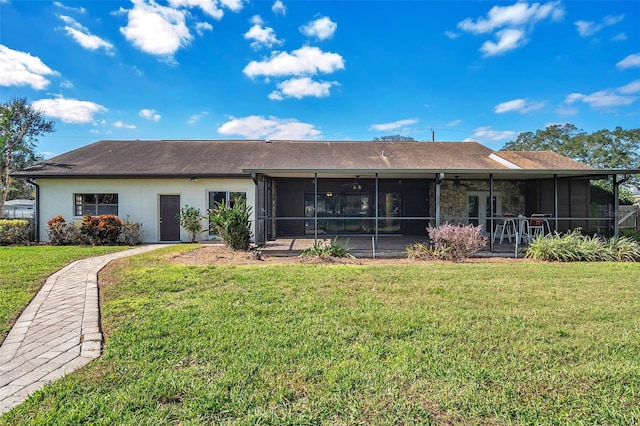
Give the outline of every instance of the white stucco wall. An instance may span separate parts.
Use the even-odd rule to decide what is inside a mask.
[[[205,215],[208,207],[208,191],[238,191],[247,193],[247,204],[251,206],[255,216],[255,185],[251,179],[199,179],[193,182],[186,178],[174,179],[41,179],[36,180],[40,188],[40,241],[47,241],[47,221],[60,214],[68,221],[74,220],[80,221],[81,217],[74,217],[74,194],[91,194],[118,193],[118,216],[122,219],[141,223],[145,242],[156,242],[160,241],[159,202],[160,195],[180,195],[180,207],[188,206],[199,208],[202,215]],[[181,228],[181,241],[189,241],[188,234]],[[209,240],[209,234],[205,232],[199,235],[199,240]],[[204,229],[208,228],[208,221],[203,218],[202,223]]]

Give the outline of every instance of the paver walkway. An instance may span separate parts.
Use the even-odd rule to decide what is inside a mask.
[[[98,272],[113,260],[153,250],[164,246],[160,245],[147,245],[116,253],[74,261],[48,278],[42,288],[21,315],[0,348],[0,415],[27,399],[29,395],[41,388],[47,383],[60,378],[100,356],[102,341],[102,335],[99,324],[99,310],[97,276]]]

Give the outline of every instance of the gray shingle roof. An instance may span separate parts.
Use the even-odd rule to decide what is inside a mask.
[[[449,142],[297,141],[217,140],[164,140],[136,141],[100,141],[63,154],[22,171],[13,174],[18,177],[146,177],[169,176],[233,176],[246,175],[248,170],[366,170],[377,171],[420,170],[503,170],[509,168],[503,163],[490,158],[490,154],[495,154],[524,169],[537,170],[560,169],[573,170],[590,170],[588,166],[551,152],[496,152],[476,142]]]

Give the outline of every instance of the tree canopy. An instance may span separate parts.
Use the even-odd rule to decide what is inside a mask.
[[[384,136],[379,137],[375,137],[374,136],[373,141],[381,141],[385,142],[390,141],[415,141],[414,137],[399,135],[386,135]]]
[[[11,180],[9,173],[31,164],[38,159],[36,150],[38,138],[44,134],[55,131],[54,121],[45,120],[43,113],[35,109],[27,102],[26,98],[13,98],[8,101],[0,104],[0,188],[2,192],[0,196],[0,213],[3,209],[8,194],[12,187]]]
[[[638,168],[640,164],[640,128],[632,129],[624,129],[618,126],[613,131],[605,129],[594,132],[590,134],[579,129],[574,124],[566,124],[562,125],[551,125],[542,130],[520,133],[516,139],[505,144],[502,150],[523,150],[536,151],[549,150],[579,161],[596,168]]]

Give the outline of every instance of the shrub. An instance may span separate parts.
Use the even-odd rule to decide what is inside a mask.
[[[209,210],[209,219],[213,229],[222,239],[227,247],[238,250],[248,250],[250,245],[251,232],[250,225],[251,207],[246,205],[246,200],[240,199],[234,203],[233,208],[223,201],[215,204],[214,208]]]
[[[0,245],[23,244],[28,243],[30,239],[31,227],[29,220],[19,219],[10,219],[8,220],[0,220]]]
[[[596,236],[583,235],[580,229],[575,229],[565,234],[555,233],[537,237],[531,241],[526,251],[526,257],[539,260],[568,262],[575,261],[640,261],[640,243],[630,238],[625,237],[615,238],[609,240]]]
[[[96,245],[116,245],[119,237],[122,226],[122,221],[115,215],[108,214],[106,215],[93,216],[87,215],[83,217],[80,229],[81,233],[87,236],[91,244]]]
[[[348,253],[348,249],[343,246],[341,241],[336,238],[328,243],[321,241],[315,241],[312,246],[303,250],[299,256],[299,257],[306,258],[310,257],[327,258],[331,257],[336,258],[343,258],[348,257],[353,258],[353,256]]]
[[[141,224],[139,223],[127,221],[122,221],[122,225],[119,236],[117,241],[119,244],[132,246],[139,245],[143,243],[143,233],[141,229]]]
[[[196,242],[196,236],[204,230],[201,224],[201,219],[200,210],[196,208],[187,205],[179,210],[181,211],[177,215],[180,225],[188,234],[192,243]]]
[[[89,243],[87,237],[81,233],[80,228],[74,223],[67,223],[63,216],[59,215],[51,219],[46,223],[48,227],[47,231],[50,244],[55,245],[84,245]]]
[[[623,229],[621,230],[620,231],[620,236],[630,238],[636,241],[640,242],[640,233],[638,230],[634,229]]]
[[[141,224],[127,221],[123,221],[114,215],[88,216],[83,217],[81,226],[77,226],[74,222],[67,223],[63,216],[58,215],[47,222],[48,230],[47,230],[49,241],[51,245],[86,245],[90,244],[97,245],[137,245],[143,243]]]
[[[640,261],[640,244],[637,240],[627,237],[621,237],[617,238],[613,238],[609,240],[609,248],[611,251],[615,261],[632,262],[636,262]]]
[[[408,258],[416,260],[446,260],[450,258],[449,252],[452,250],[449,247],[436,249],[436,248],[427,243],[419,243],[415,242],[417,243],[413,243],[406,248],[406,251]]]
[[[446,223],[435,229],[430,224],[427,229],[430,241],[428,247],[421,248],[415,245],[409,247],[407,251],[409,256],[418,256],[412,258],[422,258],[461,261],[473,255],[486,246],[488,238],[482,235],[482,226],[466,225],[454,225]],[[410,253],[417,253],[413,255]]]

